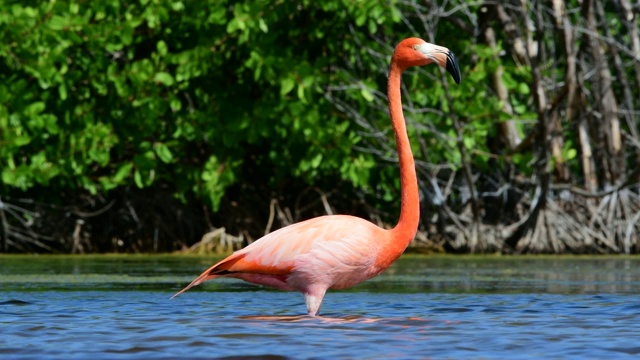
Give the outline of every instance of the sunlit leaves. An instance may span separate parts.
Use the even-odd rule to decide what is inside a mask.
[[[198,188],[199,188],[201,194],[209,197],[209,199],[213,207],[217,209],[224,194],[224,190],[235,181],[234,168],[239,163],[232,164],[228,162],[224,163],[220,162],[216,156],[212,154],[207,161],[201,174],[201,182]]]
[[[154,75],[154,81],[164,85],[166,86],[170,86],[174,84],[174,79],[172,75],[166,72],[159,72]]]
[[[68,19],[62,16],[58,15],[53,15],[47,24],[50,29],[55,30],[61,30],[65,29],[68,25],[69,22]]]
[[[169,148],[166,144],[162,143],[156,143],[154,146],[156,154],[160,160],[164,162],[165,163],[169,163],[173,162],[174,159],[172,154]]]
[[[289,93],[293,89],[295,85],[295,81],[294,79],[289,77],[286,77],[282,79],[281,84],[280,95],[285,95]]]
[[[395,2],[375,1],[360,3],[339,0],[326,2],[238,1],[231,3],[212,1],[141,0],[125,4],[118,0],[83,3],[66,0],[29,6],[16,3],[0,15],[0,24],[6,25],[6,36],[0,47],[3,70],[0,76],[0,161],[3,185],[27,190],[39,184],[84,190],[92,193],[107,192],[120,186],[147,187],[171,185],[176,197],[184,199],[188,193],[196,194],[216,208],[230,185],[238,182],[242,167],[263,166],[265,181],[277,185],[281,179],[293,179],[306,183],[348,181],[359,187],[374,189],[369,183],[376,168],[376,157],[356,149],[362,142],[358,127],[325,97],[328,86],[337,84],[344,75],[339,70],[367,53],[346,30],[350,24],[360,33],[376,32],[401,21]],[[364,105],[380,100],[381,80],[372,76],[353,88],[353,96]],[[419,100],[421,104],[434,103],[436,94]]]
[[[373,95],[369,89],[365,87],[362,87],[361,90],[361,94],[364,99],[369,102],[371,102],[374,100],[374,96]]]

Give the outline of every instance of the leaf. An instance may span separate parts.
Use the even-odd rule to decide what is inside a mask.
[[[117,184],[119,184],[123,182],[130,174],[132,169],[133,169],[133,163],[129,162],[127,163],[126,163],[121,166],[113,177],[113,182]]]
[[[463,142],[466,148],[469,149],[473,149],[475,146],[475,142],[474,138],[468,136],[464,136],[466,137],[463,137]]]
[[[530,93],[530,89],[527,83],[521,82],[520,84],[519,82],[517,89],[518,93],[522,94],[523,95],[529,95]]]
[[[45,134],[47,135],[52,134],[56,134],[59,132],[59,128],[57,124],[57,119],[55,115],[49,114],[47,114],[40,117],[44,118],[43,119],[45,127],[49,134]]]
[[[169,163],[173,162],[173,156],[167,145],[159,142],[154,144],[155,147],[155,151],[158,157],[161,161],[165,163]]]
[[[38,102],[34,102],[27,106],[25,110],[24,111],[25,115],[32,117],[39,114],[44,110],[46,106],[44,102],[40,101]]]
[[[174,79],[171,74],[170,74],[166,72],[157,72],[154,77],[154,81],[165,85],[166,86],[170,86],[174,84]]]
[[[377,27],[378,29],[376,22],[372,20],[368,21],[368,28],[369,32],[373,34],[377,32]]]
[[[312,168],[317,169],[320,165],[322,163],[323,155],[322,153],[318,153],[310,162],[311,169]]]
[[[177,97],[173,97],[172,99],[171,97],[170,104],[171,110],[174,112],[180,111],[182,107],[182,103],[181,102]]]
[[[239,20],[236,18],[234,18],[230,20],[227,25],[226,31],[230,34],[234,32],[240,28]]]
[[[142,177],[139,170],[137,169],[134,174],[134,179],[135,183],[138,188],[143,188],[144,186],[143,182],[142,181]]]
[[[86,151],[90,158],[101,166],[106,166],[110,160],[110,156],[109,151],[103,148],[93,147]]]
[[[58,87],[59,96],[62,101],[63,99],[63,101],[67,99],[67,91],[66,87],[64,83],[61,83]]]
[[[259,27],[264,33],[268,33],[268,28],[266,23],[261,17],[259,20]]]
[[[185,5],[180,1],[179,1],[171,3],[171,6],[174,11],[181,11],[185,9]]]
[[[357,26],[362,26],[365,22],[367,19],[367,13],[363,10],[361,10],[356,16],[356,20],[355,22]]]
[[[26,145],[30,143],[32,139],[29,136],[25,135],[21,135],[23,136],[17,136],[12,138],[12,145],[19,147]]]
[[[228,163],[220,163],[215,155],[211,155],[200,175],[203,182],[203,187],[202,192],[209,197],[209,199],[215,211],[219,208],[220,202],[225,192],[226,187],[227,187],[235,182],[235,175],[233,172],[233,165]]]
[[[361,92],[361,94],[363,97],[367,102],[371,102],[374,100],[374,96],[373,95],[368,88],[363,86],[363,87],[360,88]]]
[[[68,20],[65,18],[59,15],[53,15],[50,20],[48,24],[48,27],[53,30],[57,31],[62,30],[66,27],[68,26]]]
[[[168,47],[165,41],[161,40],[157,42],[156,46],[158,53],[159,54],[163,56],[167,54],[168,52]]]
[[[305,96],[305,86],[302,84],[298,84],[297,93],[298,97],[304,105],[305,104],[307,103]]]
[[[88,190],[91,195],[96,195],[97,193],[97,188],[96,184],[91,181],[92,180],[87,177],[81,177],[81,182],[84,189]]]
[[[281,88],[280,92],[281,96],[283,96],[289,93],[294,88],[295,84],[295,83],[294,79],[290,78],[284,78],[281,82]]]

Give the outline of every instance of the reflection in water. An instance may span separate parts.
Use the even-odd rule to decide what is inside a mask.
[[[416,289],[422,288],[434,292],[488,292],[493,293],[516,292],[575,293],[635,293],[640,287],[640,258],[636,257],[504,257],[494,258],[488,257],[475,259],[471,257],[436,257],[426,262],[417,257],[407,258],[401,266],[392,268],[388,273],[393,281],[410,283],[409,278],[419,278],[409,286]],[[397,279],[398,275],[407,279]]]
[[[254,315],[249,315],[247,316],[240,316],[237,318],[248,320],[266,321],[285,322],[298,322],[306,320],[315,320],[307,315],[294,315],[286,316]]]
[[[399,358],[481,358],[485,359],[594,358],[634,358],[640,355],[636,339],[640,329],[640,258],[527,258],[405,257],[386,274],[351,291],[328,292],[320,318],[299,315],[306,310],[301,294],[271,291],[232,280],[210,283],[171,302],[167,298],[212,260],[205,258],[187,261],[183,258],[111,258],[112,264],[103,257],[94,264],[90,258],[69,258],[69,265],[53,256],[53,263],[29,258],[3,258],[0,262],[0,358],[15,359],[51,358],[80,359],[172,359],[181,358],[200,359]]]
[[[340,317],[331,317],[323,316],[311,317],[307,315],[301,315],[281,316],[248,315],[250,316],[239,316],[237,319],[273,322],[312,322],[326,324],[345,324],[354,323],[369,324],[378,323],[391,326],[400,324],[404,326],[408,324],[414,326],[420,326],[419,322],[425,323],[429,320],[418,317],[396,318],[380,318],[368,317],[356,315],[352,315]]]

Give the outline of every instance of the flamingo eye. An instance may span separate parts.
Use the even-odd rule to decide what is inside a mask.
[[[416,44],[414,46],[413,44],[413,49],[416,50],[417,50],[419,46],[420,45]]]

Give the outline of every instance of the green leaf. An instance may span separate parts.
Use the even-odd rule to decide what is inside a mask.
[[[181,11],[185,9],[185,5],[180,1],[179,1],[171,3],[171,6],[174,11]]]
[[[62,101],[63,99],[63,101],[67,99],[67,91],[66,87],[64,83],[61,83],[58,87],[59,96]]]
[[[138,188],[144,188],[144,184],[142,180],[142,177],[139,170],[137,169],[134,174],[134,181],[135,183]]]
[[[39,114],[44,110],[46,106],[44,102],[40,101],[38,102],[34,102],[28,105],[24,111],[26,115],[31,117],[35,116]]]
[[[264,33],[268,33],[268,28],[266,23],[261,17],[259,20],[259,26],[260,30],[264,32]]]
[[[176,97],[172,97],[170,101],[170,106],[172,111],[175,112],[181,110],[182,106],[182,104],[180,100]]]
[[[295,83],[294,79],[290,78],[283,78],[281,82],[281,88],[280,92],[281,96],[283,96],[287,94],[294,88],[295,84]]]
[[[356,21],[355,21],[357,26],[362,26],[365,22],[367,18],[367,13],[363,10],[362,9],[356,17]]]
[[[235,176],[232,170],[233,165],[220,163],[216,156],[210,156],[201,174],[201,178],[203,181],[203,191],[209,198],[215,211],[218,209],[226,187],[227,187],[235,182]]]
[[[174,79],[171,74],[170,74],[166,72],[157,72],[154,77],[154,81],[165,85],[166,86],[170,86],[174,84]]]
[[[62,30],[66,27],[68,26],[68,19],[63,17],[59,15],[53,15],[48,23],[48,27],[53,30],[57,31]]]
[[[307,101],[305,97],[305,88],[304,84],[298,84],[297,91],[297,95],[303,104],[307,104]]]
[[[161,40],[157,42],[156,46],[158,53],[159,54],[163,56],[167,54],[168,52],[168,47],[165,41],[163,40]]]
[[[360,88],[362,97],[368,102],[372,102],[374,100],[374,96],[373,95],[367,87],[362,87]]]
[[[161,161],[165,163],[169,163],[173,162],[173,156],[167,145],[163,143],[154,143],[155,149],[155,151],[158,157]]]
[[[464,136],[463,138],[463,142],[466,148],[469,149],[474,149],[475,145],[476,145],[475,140],[475,139],[469,136]]]
[[[519,93],[523,95],[529,95],[530,93],[530,89],[528,84],[523,82],[522,82],[518,84],[517,89],[518,93]]]
[[[238,19],[236,18],[234,18],[230,20],[227,25],[226,31],[230,34],[234,32],[240,28],[240,23]]]
[[[130,174],[132,169],[133,169],[133,163],[129,162],[127,163],[126,163],[121,166],[113,177],[113,182],[117,184],[121,184]]]
[[[310,164],[311,168],[317,169],[320,165],[322,161],[323,157],[323,153],[319,153],[311,160]]]

